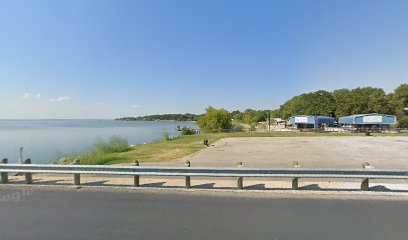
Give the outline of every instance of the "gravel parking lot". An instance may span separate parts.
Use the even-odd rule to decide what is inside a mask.
[[[408,168],[408,137],[396,137],[298,137],[244,138],[229,138],[223,139],[213,144],[208,148],[197,153],[177,161],[170,162],[152,163],[144,163],[147,165],[182,165],[186,160],[190,160],[193,166],[236,166],[237,162],[242,161],[246,167],[291,167],[294,160],[298,161],[302,167],[343,168],[361,168],[362,162],[368,162],[376,168],[390,169],[397,168]]]

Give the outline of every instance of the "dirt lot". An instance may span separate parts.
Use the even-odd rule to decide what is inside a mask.
[[[208,148],[196,154],[189,156],[177,161],[163,163],[146,163],[146,165],[183,165],[186,160],[190,160],[193,166],[236,166],[237,162],[242,161],[246,167],[291,167],[294,160],[298,161],[302,167],[318,167],[361,168],[362,162],[368,162],[376,168],[408,168],[408,137],[281,137],[266,138],[229,138],[220,140]]]

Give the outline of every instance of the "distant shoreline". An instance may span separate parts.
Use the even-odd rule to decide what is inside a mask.
[[[152,122],[157,121],[167,122],[184,121],[192,121],[194,122],[202,115],[187,113],[183,114],[162,114],[150,115],[134,117],[123,117],[117,118],[114,120],[129,121],[148,121]]]
[[[142,122],[196,122],[196,120],[133,120],[117,119],[113,119],[116,121],[126,121],[133,122],[131,121]]]

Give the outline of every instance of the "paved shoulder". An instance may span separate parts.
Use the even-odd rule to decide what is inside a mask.
[[[405,218],[408,214],[408,203],[401,201],[337,200],[265,198],[246,198],[203,196],[198,196],[187,194],[160,194],[141,192],[114,192],[58,191],[44,191],[35,189],[15,188],[1,188],[0,199],[0,239],[145,239],[304,239],[406,239],[408,234]]]

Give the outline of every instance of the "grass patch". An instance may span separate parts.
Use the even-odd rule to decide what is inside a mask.
[[[138,159],[141,162],[158,162],[175,160],[197,152],[206,147],[202,144],[204,138],[208,139],[210,144],[211,144],[223,138],[258,137],[310,137],[333,136],[364,136],[364,133],[319,133],[301,132],[297,133],[287,132],[261,133],[263,132],[244,132],[240,133],[213,133],[194,135],[185,135],[175,138],[170,141],[163,140],[157,141],[147,144],[142,144],[131,147],[122,148],[124,141],[120,145],[121,147],[112,147],[112,142],[101,144],[95,144],[92,152],[80,156],[81,164],[104,165],[127,163],[131,163]],[[373,133],[371,137],[382,136],[408,136],[408,134],[385,134]],[[61,163],[72,163],[74,158],[70,157]],[[113,151],[113,149],[117,150],[119,151]]]
[[[73,163],[74,159],[80,158],[81,164],[98,165],[103,165],[112,162],[117,161],[121,161],[125,160],[123,156],[119,156],[118,154],[131,150],[130,149],[127,139],[123,138],[119,136],[113,136],[107,141],[97,140],[93,145],[92,149],[87,153],[83,154],[80,156],[72,156],[65,158],[58,163],[67,164]]]

